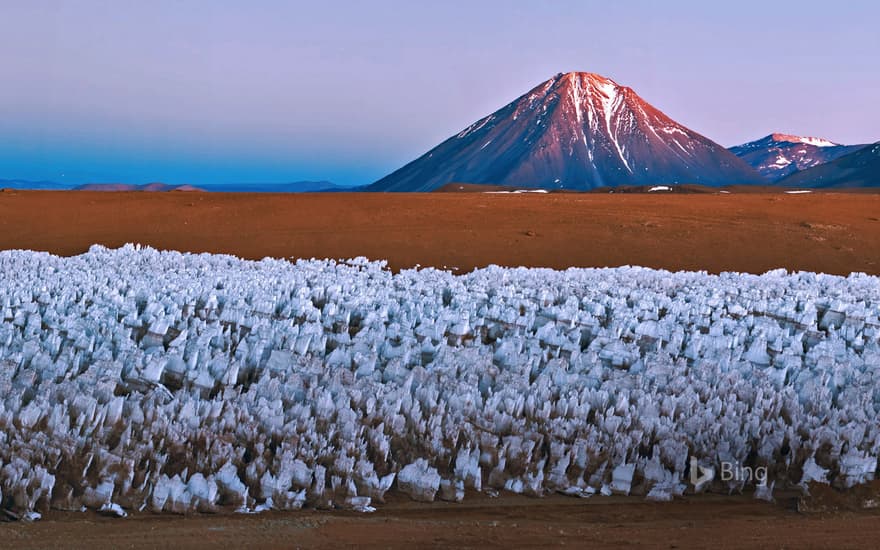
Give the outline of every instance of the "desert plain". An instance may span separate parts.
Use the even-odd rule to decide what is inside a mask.
[[[854,271],[880,275],[880,193],[783,193],[642,194],[340,193],[294,194],[173,192],[67,192],[7,190],[0,194],[0,249],[29,249],[67,256],[85,252],[93,243],[115,248],[129,242],[177,251],[233,254],[246,259],[277,258],[349,258],[364,256],[372,260],[387,260],[391,269],[430,266],[464,272],[491,264],[555,268],[633,265],[670,270],[763,272],[779,268],[846,275]]]

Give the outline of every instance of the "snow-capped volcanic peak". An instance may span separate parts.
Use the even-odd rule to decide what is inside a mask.
[[[822,138],[797,136],[779,133],[774,133],[758,140],[733,147],[729,150],[748,163],[771,181],[778,181],[797,172],[818,166],[859,150],[864,145],[841,145]]]
[[[674,121],[639,97],[632,89],[603,76],[585,72],[558,73],[493,113],[477,121],[414,161],[372,185],[370,189],[380,191],[430,191],[451,182],[483,183],[535,188],[590,189],[604,186],[690,183],[715,184],[750,183],[760,181],[760,176],[750,167],[719,145]]]
[[[817,147],[831,147],[838,146],[839,144],[822,138],[797,136],[779,133],[775,133],[771,136],[774,141],[780,142],[799,143],[816,146]]]

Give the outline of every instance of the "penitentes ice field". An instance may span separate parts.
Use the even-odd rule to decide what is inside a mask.
[[[173,512],[344,507],[368,512],[393,488],[420,500],[462,500],[466,490],[543,495],[553,491],[576,495],[623,493],[663,500],[694,491],[751,492],[761,497],[814,480],[846,487],[873,479],[877,469],[880,391],[880,279],[864,275],[844,277],[777,271],[763,275],[676,273],[639,268],[553,270],[491,267],[460,276],[432,269],[389,272],[383,263],[364,260],[244,261],[230,256],[180,254],[127,245],[116,251],[97,246],[81,256],[66,258],[28,251],[0,252],[0,502],[7,515],[34,519],[48,509]],[[702,475],[727,465],[766,470],[766,483]]]

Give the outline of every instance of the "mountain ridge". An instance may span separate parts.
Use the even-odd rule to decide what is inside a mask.
[[[637,95],[633,89],[595,73],[571,72],[557,74],[491,114],[480,119],[408,164],[368,186],[368,191],[429,191],[453,181],[514,186],[584,190],[622,185],[694,183],[712,185],[764,182],[753,168],[718,144],[673,120]]]
[[[818,166],[859,150],[867,145],[842,145],[823,138],[807,137],[778,133],[773,133],[759,139],[729,148],[729,150],[749,164],[771,182],[778,182],[798,172]]]
[[[780,181],[779,185],[790,186],[797,186],[826,189],[843,188],[855,189],[880,187],[880,141],[872,145],[869,145],[834,160],[794,174]]]
[[[154,182],[143,184],[132,184],[119,182],[99,183],[71,184],[45,181],[9,180],[0,179],[0,188],[6,188],[20,190],[69,190],[111,192],[117,191],[136,192],[196,191],[219,192],[290,193],[354,191],[358,188],[341,186],[325,180],[316,181],[306,180],[282,183],[233,183],[196,185],[184,184],[168,184],[160,182]]]

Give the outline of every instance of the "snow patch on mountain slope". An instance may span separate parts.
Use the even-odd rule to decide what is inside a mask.
[[[628,171],[632,174],[632,169],[624,153],[624,148],[621,144],[618,137],[619,129],[616,123],[620,120],[619,116],[615,119],[617,112],[623,101],[623,95],[620,93],[619,88],[613,81],[601,78],[590,79],[590,83],[598,93],[603,118],[608,137],[615,148],[619,157]],[[611,126],[613,121],[615,122],[614,127]]]
[[[778,142],[801,143],[811,145],[818,147],[832,147],[840,145],[823,138],[798,136],[777,133],[772,135],[772,139]]]
[[[457,135],[459,139],[466,137],[469,135],[478,131],[494,120],[494,115],[490,115],[474,123]]]

